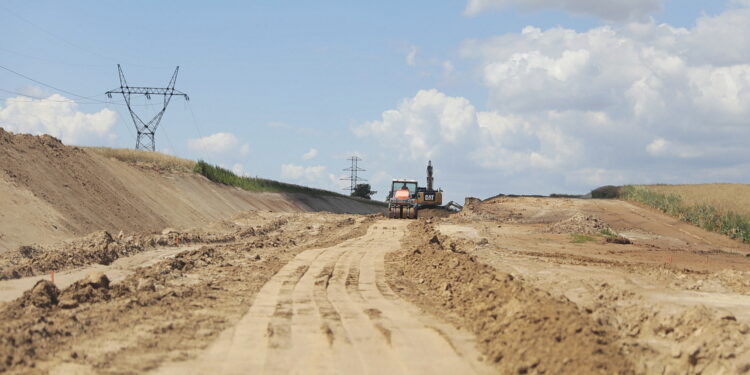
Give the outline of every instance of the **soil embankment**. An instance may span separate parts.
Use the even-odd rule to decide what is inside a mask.
[[[66,146],[53,137],[15,134],[0,129],[0,197],[0,253],[31,243],[49,243],[69,239],[99,230],[132,232],[159,231],[168,227],[186,228],[200,226],[229,216],[240,211],[257,210],[280,212],[327,211],[337,213],[373,213],[382,211],[382,207],[342,197],[308,196],[301,194],[256,193],[214,183],[195,173],[168,171],[133,165],[105,157],[78,147]]]
[[[685,374],[750,373],[750,312],[750,246],[677,220],[655,210],[621,201],[521,197],[515,198],[502,197],[466,205],[464,211],[447,219],[431,219],[432,223],[414,227],[412,251],[394,255],[396,262],[389,262],[399,294],[437,314],[441,313],[458,324],[474,331],[484,345],[479,347],[503,368],[534,373],[564,372],[591,373],[593,368],[609,373],[619,372],[618,358],[625,358],[636,374]],[[596,335],[596,345],[587,344],[586,335],[565,335],[565,327],[577,326]],[[550,367],[548,360],[562,356],[572,359],[569,368]],[[559,337],[567,344],[561,352],[548,335]],[[607,353],[607,367],[602,367],[596,353]],[[587,349],[593,352],[589,358],[577,356]],[[518,334],[507,336],[515,327],[523,327]],[[562,366],[562,362],[553,360],[550,366]],[[487,265],[495,270],[488,274]]]

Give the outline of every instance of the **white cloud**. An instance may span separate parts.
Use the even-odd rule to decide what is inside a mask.
[[[471,16],[490,10],[509,8],[519,8],[525,10],[554,9],[569,12],[573,14],[599,17],[605,20],[618,22],[638,20],[644,20],[650,15],[660,10],[665,0],[468,0],[464,13]]]
[[[554,127],[548,140],[568,138],[568,142],[579,142],[579,160],[611,169],[626,165],[624,172],[638,178],[646,172],[638,172],[635,164],[654,158],[702,159],[704,163],[735,163],[749,156],[738,140],[750,136],[746,120],[750,114],[750,54],[744,46],[743,35],[750,35],[750,9],[733,9],[715,17],[702,16],[690,30],[652,22],[626,25],[618,28],[608,26],[594,28],[583,32],[562,28],[543,30],[529,26],[520,33],[504,35],[482,41],[467,41],[463,46],[461,55],[478,60],[482,81],[489,91],[491,109],[506,120],[493,131],[521,128],[508,126],[508,118],[525,123]],[[725,153],[716,151],[719,144],[725,145]],[[559,144],[557,150],[570,149]],[[663,166],[649,165],[652,170]]]
[[[188,140],[188,148],[194,152],[216,154],[238,154],[243,156],[248,154],[250,150],[249,145],[240,143],[239,139],[233,134],[225,132],[220,132],[201,138]]]
[[[48,97],[52,94],[48,90],[34,85],[27,85],[17,90],[18,93],[27,96],[34,98],[43,98]]]
[[[475,121],[475,109],[467,99],[459,97],[450,97],[437,90],[419,90],[414,98],[408,98],[403,100],[398,109],[384,111],[381,120],[369,122],[356,127],[354,131],[359,136],[375,136],[385,145],[393,147],[400,151],[401,155],[415,160],[419,158],[429,157],[436,152],[443,143],[448,144],[458,142],[467,131],[471,128]]]
[[[4,105],[0,106],[0,125],[9,131],[36,134],[49,134],[61,139],[65,144],[110,144],[115,140],[116,136],[112,129],[117,120],[115,112],[106,108],[94,113],[86,113],[79,110],[76,102],[58,94],[53,94],[43,99],[33,99],[29,97],[20,96],[6,99]],[[23,90],[27,92],[33,91],[37,94],[43,93],[43,91],[27,88]]]
[[[454,70],[454,66],[452,62],[447,60],[442,62],[443,73],[445,77],[446,77],[450,76],[453,72]]]
[[[238,176],[244,176],[245,174],[244,166],[240,163],[235,163],[234,165],[233,163],[232,169],[231,169],[234,174]]]
[[[240,155],[245,156],[250,152],[250,148],[248,144],[243,144],[240,148]]]
[[[417,48],[414,46],[410,46],[410,47],[405,59],[407,65],[410,66],[415,66],[416,64],[416,60]]]
[[[305,166],[293,164],[283,164],[281,167],[281,178],[291,180],[296,183],[332,191],[340,191],[344,188],[349,187],[349,182],[341,179],[348,177],[344,174],[338,175],[328,172],[327,168],[321,165],[311,166]]]
[[[400,175],[421,175],[424,163],[430,158],[445,170],[455,188],[471,179],[466,189],[485,189],[487,194],[501,192],[539,193],[584,191],[600,183],[699,182],[707,179],[746,182],[750,177],[745,160],[750,160],[750,148],[745,146],[750,133],[750,54],[744,40],[750,33],[750,8],[734,8],[716,16],[701,16],[692,28],[680,28],[650,22],[598,27],[583,31],[561,28],[541,29],[529,26],[518,32],[481,40],[466,41],[461,48],[461,57],[476,62],[477,75],[489,94],[486,107],[479,110],[468,99],[434,90],[423,90],[382,113],[381,118],[355,126],[355,134],[377,140],[382,148],[381,160],[392,160],[377,167]]]
[[[327,167],[319,165],[307,167],[291,164],[283,164],[281,167],[281,174],[282,178],[287,178],[295,180],[305,180],[309,182],[320,182],[322,178],[327,177],[325,173]]]
[[[658,138],[653,141],[647,145],[646,149],[650,154],[654,155],[658,155],[664,152],[666,148],[667,144],[667,141],[662,138]]]
[[[310,148],[309,151],[302,155],[302,159],[305,160],[309,160],[315,158],[318,154],[318,150],[314,148]]]
[[[449,96],[437,90],[419,90],[413,98],[404,99],[398,109],[384,111],[381,120],[364,123],[353,130],[359,137],[374,137],[384,146],[399,154],[398,160],[410,160],[420,165],[433,158],[452,158],[488,168],[503,168],[506,172],[530,168],[549,169],[558,167],[576,158],[579,146],[576,140],[563,134],[560,129],[547,119],[538,118],[532,123],[519,117],[505,116],[495,112],[478,112],[466,98]]]

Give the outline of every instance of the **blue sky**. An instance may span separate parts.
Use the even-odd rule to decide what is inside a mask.
[[[486,197],[501,193],[583,192],[605,183],[747,182],[746,152],[737,140],[749,132],[743,105],[750,99],[739,87],[748,86],[748,56],[730,52],[747,47],[728,35],[747,40],[747,9],[742,2],[675,0],[603,1],[597,10],[587,6],[588,0],[473,0],[446,2],[422,1],[336,2],[201,2],[5,1],[0,4],[0,65],[68,92],[60,92],[0,69],[0,126],[19,132],[49,132],[72,144],[133,147],[135,132],[120,98],[105,106],[104,92],[118,86],[116,63],[122,64],[130,85],[165,86],[176,64],[181,67],[176,87],[190,95],[189,107],[179,98],[172,102],[157,133],[157,149],[183,157],[208,160],[242,173],[337,190],[349,155],[360,155],[375,190],[386,191],[389,178],[406,177],[424,179],[424,166],[430,157],[436,165],[436,183],[447,191],[448,198],[461,201],[468,195]],[[632,49],[621,61],[611,55]],[[139,110],[154,111],[145,104]]]

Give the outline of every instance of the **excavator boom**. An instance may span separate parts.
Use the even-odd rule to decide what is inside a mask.
[[[417,218],[419,210],[425,208],[441,208],[442,200],[442,190],[433,188],[433,165],[428,160],[427,171],[427,187],[419,187],[416,180],[397,179],[392,181],[390,192],[387,199],[389,207],[389,217],[394,218]]]

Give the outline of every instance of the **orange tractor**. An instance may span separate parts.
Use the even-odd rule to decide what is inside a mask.
[[[442,189],[433,190],[433,168],[429,160],[427,168],[427,187],[418,187],[418,183],[416,180],[396,179],[392,181],[391,189],[387,199],[389,211],[389,218],[409,218],[413,219],[417,218],[419,210],[423,208],[442,208]]]

